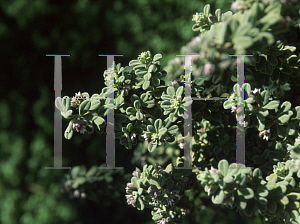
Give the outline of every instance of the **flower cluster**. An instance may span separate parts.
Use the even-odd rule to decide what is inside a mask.
[[[71,102],[71,106],[77,108],[80,104],[83,98],[80,92],[80,90],[77,94],[76,92],[74,97],[72,97]]]
[[[88,131],[86,129],[87,125],[87,121],[85,120],[80,120],[78,117],[78,119],[74,121],[72,126],[73,130],[74,130],[78,132],[80,132],[80,134],[83,134]]]
[[[165,223],[181,221],[185,214],[186,209],[189,208],[188,197],[184,196],[184,192],[191,187],[192,181],[195,176],[191,170],[182,170],[174,169],[174,165],[170,164],[164,170],[159,166],[151,166],[144,165],[143,172],[140,172],[138,168],[134,173],[130,183],[127,183],[126,191],[127,195],[126,194],[127,203],[135,207],[140,210],[143,210],[145,206],[152,208],[153,220],[159,223]],[[182,182],[186,183],[183,186]]]

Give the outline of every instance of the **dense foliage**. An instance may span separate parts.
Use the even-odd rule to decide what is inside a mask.
[[[201,55],[193,61],[192,94],[197,97],[227,97],[227,101],[194,101],[192,117],[193,135],[193,166],[202,168],[191,170],[177,170],[175,165],[182,166],[184,158],[177,154],[175,149],[184,147],[184,119],[188,118],[185,106],[191,102],[184,99],[184,59],[177,58],[171,61],[165,69],[161,69],[161,54],[152,55],[150,51],[142,52],[136,60],[131,60],[128,66],[123,67],[119,64],[114,64],[104,72],[104,78],[108,86],[114,78],[115,104],[115,127],[116,137],[125,148],[132,149],[139,142],[144,141],[148,151],[154,153],[162,147],[170,144],[168,155],[176,155],[176,163],[165,160],[163,166],[143,164],[143,171],[137,168],[126,188],[127,203],[142,211],[145,207],[151,208],[152,219],[157,223],[181,223],[192,201],[196,200],[197,192],[202,189],[210,196],[213,204],[222,204],[232,209],[236,208],[240,215],[250,217],[260,214],[265,223],[300,223],[300,137],[299,132],[300,106],[299,97],[300,65],[299,52],[300,4],[292,1],[281,2],[276,0],[262,1],[234,1],[229,12],[223,13],[218,8],[213,15],[210,11],[210,5],[206,5],[201,13],[196,13],[193,17],[194,25],[193,30],[202,33],[182,49],[182,54],[195,53]],[[65,133],[65,138],[70,139],[75,131],[82,133],[105,133],[105,117],[107,113],[107,86],[98,94],[93,94],[90,98],[87,92],[77,94],[72,98],[56,98],[56,105],[61,104],[62,115],[70,121]],[[234,163],[236,147],[234,138],[236,125],[244,126],[246,138],[246,168],[241,164]],[[74,173],[81,172],[76,166],[72,171],[73,191],[83,186],[87,188],[101,179],[91,179],[92,174],[97,173],[95,168],[77,178]],[[253,54],[253,57],[245,57],[245,84],[241,86],[237,85],[236,59],[230,55]],[[241,122],[241,117],[231,114],[237,110],[236,104],[241,101],[244,103],[245,121]],[[173,79],[167,86],[162,78],[171,72]],[[94,190],[84,192],[88,196],[94,194]],[[245,98],[241,98],[241,91],[245,91]]]

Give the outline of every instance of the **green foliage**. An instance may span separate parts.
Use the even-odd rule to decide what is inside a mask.
[[[160,166],[144,165],[142,172],[137,168],[133,175],[130,183],[127,183],[126,191],[128,195],[126,195],[127,203],[140,210],[142,210],[146,207],[151,208],[152,219],[156,221],[160,220],[166,222],[170,222],[181,223],[186,211],[190,206],[188,197],[184,195],[185,190],[191,188],[195,174],[193,174],[191,170],[176,169],[171,163],[163,170]]]
[[[152,219],[157,223],[181,223],[187,209],[191,209],[187,194],[190,189],[192,195],[202,188],[211,198],[212,204],[222,204],[232,209],[236,208],[240,215],[251,218],[258,214],[262,216],[265,223],[299,223],[299,196],[300,161],[299,132],[300,122],[299,98],[295,98],[299,93],[299,54],[299,42],[283,38],[288,33],[293,31],[294,37],[300,34],[295,17],[286,20],[285,10],[294,6],[299,9],[299,3],[284,4],[277,0],[265,1],[248,1],[235,1],[231,8],[234,13],[230,11],[222,13],[220,9],[216,10],[214,16],[210,13],[210,4],[204,5],[203,12],[194,14],[192,21],[196,23],[192,29],[202,33],[181,50],[181,54],[196,53],[200,55],[193,62],[192,97],[226,97],[226,101],[198,102],[193,103],[192,125],[194,130],[191,143],[192,149],[192,165],[202,168],[193,172],[189,169],[174,169],[174,153],[169,151],[169,158],[162,161],[163,169],[152,160],[146,160],[154,165],[143,164],[143,173],[137,168],[126,188],[126,202],[139,210],[151,208]],[[184,148],[185,140],[191,137],[184,135],[184,121],[188,116],[186,107],[192,102],[184,98],[184,61],[178,58],[171,61],[166,68],[162,69],[160,60],[163,56],[159,54],[152,56],[150,51],[144,51],[126,67],[114,64],[103,73],[106,86],[114,86],[115,97],[116,137],[129,150],[140,141],[145,142],[135,156],[140,158],[147,148],[149,152],[157,153],[159,146],[174,145],[177,139],[179,148]],[[60,98],[56,99],[63,116],[70,121],[65,137],[69,140],[72,136],[70,128],[81,133],[92,133],[94,129],[100,134],[105,132],[105,117],[109,109],[107,105],[108,87],[104,87],[100,94],[92,95],[106,100],[100,102],[90,101],[88,93],[81,95],[87,99],[77,102],[75,95],[71,103],[63,103]],[[254,170],[242,164],[233,163],[235,154],[235,128],[244,128],[246,139],[246,164],[252,166]],[[245,57],[245,82],[241,87],[237,82],[236,70],[237,62],[230,55],[253,54],[253,57]],[[71,187],[76,188],[86,183],[86,177],[80,176],[81,169],[77,167],[72,170],[71,175],[74,180]],[[181,164],[186,158],[177,155],[177,164]],[[163,77],[169,77],[172,82],[166,86]],[[244,105],[244,115],[237,106],[238,103]],[[166,166],[170,158],[173,164]],[[73,113],[78,109],[78,114]],[[232,121],[236,120],[236,126]]]

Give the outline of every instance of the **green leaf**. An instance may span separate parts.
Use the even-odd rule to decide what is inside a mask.
[[[140,210],[144,210],[144,204],[141,198],[142,197],[138,197],[137,204],[137,209]]]
[[[223,201],[225,197],[224,191],[219,189],[217,193],[215,194],[217,195],[213,195],[212,198],[212,202],[215,204],[221,204]]]
[[[268,191],[269,191],[273,190],[276,186],[276,183],[273,181],[269,181],[266,186]]]
[[[267,59],[270,64],[275,67],[278,63],[278,61],[276,57],[272,54],[268,54],[270,55],[267,55]]]
[[[126,127],[126,129],[130,132],[131,132],[133,127],[132,123],[128,123]]]
[[[176,94],[177,98],[179,96],[180,98],[183,92],[183,86],[181,86],[177,89]]]
[[[151,77],[151,75],[152,74],[148,73],[144,75],[144,80],[149,81]]]
[[[147,131],[152,133],[156,133],[156,132],[155,128],[151,125],[147,125]]]
[[[149,152],[153,152],[157,147],[157,143],[150,142],[148,145],[148,150]]]
[[[272,197],[270,197],[268,203],[267,207],[269,212],[271,213],[275,213],[275,212],[277,208],[277,204],[274,198]]]
[[[228,183],[233,183],[234,180],[232,176],[226,176],[224,179],[225,182]]]
[[[137,120],[143,120],[143,114],[141,112],[137,112],[136,115]]]
[[[167,88],[167,94],[170,96],[174,96],[175,94],[175,90],[173,86],[171,86]]]
[[[167,128],[163,127],[164,128],[159,129],[159,133],[161,136],[165,134],[167,132]]]
[[[213,152],[216,154],[219,154],[222,150],[222,146],[218,145],[213,148]]]
[[[254,42],[253,40],[254,39],[249,36],[237,36],[237,37],[233,39],[234,44],[240,46],[244,48],[248,48],[252,46]]]
[[[86,100],[84,101],[80,104],[79,111],[79,115],[83,116],[84,114],[88,112],[91,106],[91,102],[90,100]]]
[[[160,187],[163,187],[165,183],[165,178],[166,177],[162,176],[158,178],[158,183]]]
[[[250,188],[242,188],[237,190],[238,194],[243,196],[244,198],[248,200],[253,198],[254,197],[254,193],[252,189]]]
[[[162,126],[162,120],[161,119],[157,119],[154,123],[154,126],[156,130],[156,132],[158,132]]]
[[[206,4],[203,9],[203,13],[208,17],[210,12],[210,5],[208,4]]]
[[[287,188],[288,187],[281,185],[280,185],[276,186],[276,188],[272,191],[272,195],[275,196],[281,195],[279,196],[281,196],[286,192]]]
[[[73,134],[73,128],[72,127],[73,123],[74,122],[70,121],[68,126],[65,131],[64,136],[66,139],[71,139]]]
[[[274,100],[268,103],[268,104],[263,107],[263,108],[271,110],[273,109],[277,109],[279,105],[279,101],[278,100]]]
[[[160,79],[156,78],[158,77],[154,77],[153,76],[152,81],[155,86],[159,86],[160,82]]]
[[[223,105],[224,109],[231,109],[232,106],[236,106],[236,102],[234,101],[226,100]]]
[[[98,170],[98,167],[96,166],[92,166],[86,174],[86,177],[91,177],[95,175]]]
[[[115,114],[114,117],[115,115],[115,120],[120,123],[125,123],[127,120],[127,116],[123,114]]]
[[[77,188],[78,186],[84,184],[86,182],[86,178],[82,177],[77,177],[74,181],[72,185],[73,188]]]
[[[259,203],[263,205],[267,205],[268,201],[267,199],[263,197],[259,197],[258,200]]]
[[[126,114],[129,115],[135,115],[136,111],[136,109],[132,107],[128,107],[126,110]]]
[[[237,207],[244,210],[247,206],[247,202],[242,195],[237,195],[239,196],[235,197],[235,203]]]
[[[143,188],[139,188],[138,190],[138,194],[141,195],[143,192]]]
[[[233,38],[235,38],[239,36],[247,36],[246,33],[252,28],[253,24],[249,22],[247,22],[243,24],[238,27],[235,32]]]
[[[267,117],[269,115],[269,111],[265,109],[264,110],[263,108],[259,110],[259,115],[260,113],[263,117]]]
[[[95,123],[99,130],[101,129],[99,128],[103,126],[107,123],[106,122],[102,117],[98,116],[93,122]]]
[[[75,179],[78,175],[80,171],[80,166],[75,166],[73,169],[72,167],[71,174],[72,179]]]
[[[300,106],[296,106],[298,107],[295,107],[296,113],[297,111],[297,117],[296,115],[295,119],[300,119]]]
[[[163,216],[155,213],[152,217],[152,218],[155,222],[163,218]]]
[[[257,189],[257,192],[259,196],[263,197],[267,197],[269,193],[267,189],[265,189],[267,188],[261,185],[259,185]]]
[[[277,133],[279,137],[283,138],[287,135],[286,128],[284,126],[278,125],[277,126]]]
[[[288,65],[286,64],[282,64],[282,68],[281,72],[287,74],[292,74],[293,72],[292,68]]]
[[[133,104],[137,99],[139,102],[139,97],[135,94],[134,94],[132,95],[131,95],[130,99]]]
[[[288,199],[292,201],[299,201],[300,199],[300,193],[292,192],[288,194],[287,195]]]
[[[276,183],[276,182],[278,178],[278,176],[274,173],[269,176],[269,181],[272,181]]]
[[[131,180],[131,182],[136,188],[140,188],[140,185],[138,179],[136,177],[132,177]]]
[[[215,31],[216,29],[215,43],[219,44],[220,45],[224,44],[224,42],[226,35],[227,27],[227,23],[223,22],[219,22],[221,23],[217,23],[213,25],[212,25],[214,29]],[[222,77],[221,77],[217,80],[215,80],[215,83],[218,83]],[[224,62],[225,64],[225,61]]]
[[[143,84],[142,88],[144,89],[142,90],[145,90],[149,88],[150,86],[150,81],[145,81]]]
[[[218,164],[218,168],[221,174],[225,177],[227,175],[228,169],[228,164],[227,160],[221,160]]]
[[[220,9],[217,9],[215,12],[216,17],[219,23],[221,20],[221,16],[222,14]]]
[[[139,100],[135,100],[137,101],[134,101],[134,106],[136,110],[139,110],[141,108],[141,104]]]
[[[166,188],[167,186],[168,191],[171,191],[174,186],[174,182],[172,180],[168,180],[166,183]]]
[[[285,196],[284,196],[278,201],[283,205],[287,205],[289,203],[289,199]]]
[[[267,40],[267,44],[270,45],[274,43],[275,39],[272,33],[266,32],[260,32],[254,39],[255,43],[257,40],[262,40],[266,39]]]
[[[151,108],[155,106],[155,102],[152,100],[151,100],[144,102],[144,105],[143,106],[147,108]]]
[[[162,55],[160,54],[156,54],[155,56],[154,54],[153,61],[157,61],[162,58]]]
[[[281,124],[287,123],[289,121],[290,117],[289,115],[285,114],[281,116],[277,119],[281,122]]]
[[[249,83],[245,83],[243,86],[245,90],[248,95],[248,97],[251,93],[251,85]]]
[[[177,133],[179,128],[178,127],[177,125],[174,125],[168,128],[168,132],[171,134],[176,134]]]
[[[99,100],[92,100],[91,102],[91,106],[89,110],[95,110],[99,109],[99,108],[101,104]]]

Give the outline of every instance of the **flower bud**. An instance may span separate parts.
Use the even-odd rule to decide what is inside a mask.
[[[86,193],[84,192],[81,193],[81,198],[84,199],[86,198]]]
[[[80,105],[82,97],[81,92],[80,94],[80,90],[77,94],[76,92],[74,97],[72,97],[71,102],[71,106],[76,108]]]
[[[75,190],[74,193],[74,197],[75,197],[79,198],[80,196],[80,191],[79,190]]]
[[[235,2],[233,2],[231,6],[231,10],[235,13],[241,8],[241,5],[239,3]]]
[[[78,120],[75,120],[72,126],[73,130],[78,131],[76,132],[80,132],[80,134],[83,134],[88,131],[86,129],[87,123],[88,122],[84,120],[80,120],[78,117]]]
[[[203,69],[203,73],[205,77],[207,77],[214,73],[215,69],[215,65],[209,62],[208,62],[204,65]]]
[[[127,204],[130,205],[131,204],[135,204],[136,201],[133,195],[125,195],[125,196],[127,200]]]

